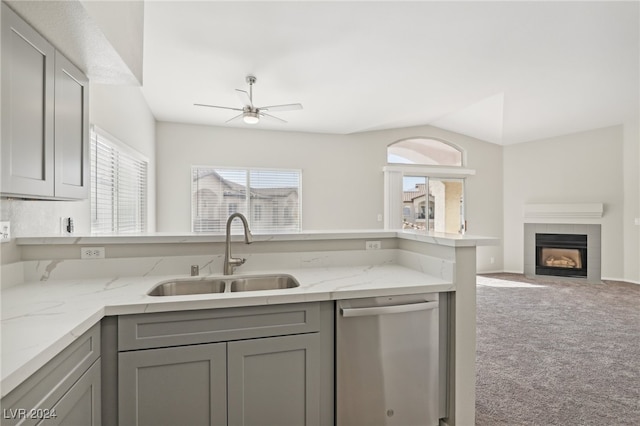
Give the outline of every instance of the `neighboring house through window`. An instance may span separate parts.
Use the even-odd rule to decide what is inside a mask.
[[[252,232],[299,232],[301,228],[301,170],[252,169],[203,166],[192,166],[192,185],[191,189],[192,209],[192,232],[224,233],[227,219],[231,213],[239,212],[247,216]],[[234,222],[234,228],[241,226]]]
[[[147,228],[147,176],[148,160],[142,155],[94,125],[91,130],[91,232],[95,234],[136,233],[145,232]]]

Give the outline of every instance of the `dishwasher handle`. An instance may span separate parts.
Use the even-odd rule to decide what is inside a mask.
[[[354,317],[369,316],[390,314],[403,313],[427,310],[438,308],[438,301],[433,301],[429,302],[425,302],[408,304],[359,308],[342,308],[341,311],[343,317]]]

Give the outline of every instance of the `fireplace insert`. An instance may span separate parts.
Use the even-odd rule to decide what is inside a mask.
[[[573,234],[550,234],[536,233],[536,274],[566,277],[587,277],[587,235]]]

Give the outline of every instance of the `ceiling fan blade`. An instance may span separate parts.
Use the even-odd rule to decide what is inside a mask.
[[[303,109],[303,105],[299,103],[295,103],[293,104],[274,105],[270,106],[260,107],[257,109],[263,110],[267,110],[271,112],[278,111],[284,111],[299,110]]]
[[[243,90],[239,89],[235,89],[239,97],[242,104],[248,107],[253,108],[253,105],[249,93]]]
[[[194,103],[194,106],[198,106],[214,108],[225,109],[239,111],[243,111],[243,109],[237,108],[228,107],[220,106],[213,105],[203,104]]]
[[[260,111],[259,114],[262,117],[268,120],[277,121],[283,123],[287,123],[287,121],[269,114],[264,113]]]
[[[235,121],[243,117],[244,113],[242,113],[226,121],[225,122],[225,123],[229,123],[230,122]]]

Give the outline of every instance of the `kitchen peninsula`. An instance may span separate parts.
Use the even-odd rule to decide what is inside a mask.
[[[329,302],[346,299],[425,293],[440,293],[442,313],[441,339],[446,347],[447,424],[472,424],[475,413],[475,276],[476,246],[497,244],[494,238],[405,231],[364,231],[307,232],[292,234],[254,235],[253,245],[245,245],[240,235],[233,235],[233,253],[248,260],[234,272],[238,276],[275,273],[292,275],[299,283],[300,287],[274,290],[161,297],[148,296],[148,292],[161,281],[189,276],[192,265],[198,265],[200,277],[223,275],[224,235],[183,235],[27,237],[16,239],[22,251],[22,262],[2,266],[2,398],[8,396],[30,377],[83,335],[109,318],[140,314]],[[82,247],[104,247],[105,259],[79,259]]]

